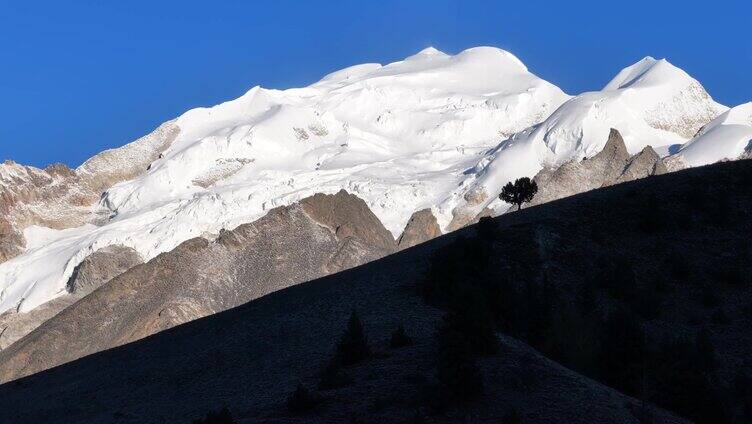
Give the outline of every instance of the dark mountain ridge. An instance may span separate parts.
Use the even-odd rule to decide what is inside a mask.
[[[680,414],[703,422],[712,415],[720,422],[745,422],[750,410],[749,359],[752,355],[752,284],[749,277],[752,198],[752,161],[742,160],[660,175],[589,192],[497,217],[358,267],[267,295],[244,305],[0,386],[0,416],[4,421],[35,422],[65,418],[70,422],[186,422],[226,405],[238,422],[405,422],[416,418],[433,422],[511,422],[681,422]],[[501,288],[502,298],[517,300],[526,287],[552,288],[541,297],[576,311],[588,310],[620,334],[631,335],[625,328],[637,328],[652,347],[679,337],[704,341],[713,364],[701,373],[690,373],[708,389],[709,406],[680,396],[698,396],[687,390],[683,374],[646,372],[654,394],[613,379],[622,364],[616,356],[610,367],[601,354],[615,347],[632,348],[633,338],[597,339],[598,332],[577,325],[585,315],[555,315],[543,320],[519,308],[496,309],[499,353],[476,358],[485,390],[479,398],[436,412],[431,406],[431,387],[435,387],[435,334],[447,307],[440,300],[427,303],[420,290],[443,252],[456,255],[456,247],[469,246],[461,253],[473,263],[472,251],[491,253],[485,267],[474,270],[468,286],[477,286],[479,281]],[[346,369],[354,382],[343,388],[319,391],[325,402],[310,413],[291,413],[284,402],[300,381],[313,390],[352,311],[357,310],[376,355],[362,364]],[[388,351],[388,335],[401,324],[415,341],[415,345]],[[610,317],[623,310],[631,317],[619,326]],[[665,369],[680,360],[681,355],[664,360]],[[520,323],[528,320],[541,322],[539,330]],[[563,367],[537,353],[530,345],[567,367]],[[510,309],[520,313],[522,319],[508,315]],[[655,402],[677,414],[651,406]],[[636,373],[624,373],[626,382]],[[449,271],[466,271],[450,265]]]

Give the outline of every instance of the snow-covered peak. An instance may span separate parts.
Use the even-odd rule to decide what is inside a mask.
[[[26,311],[64,292],[66,280],[85,257],[100,248],[115,244],[134,248],[147,260],[193,237],[215,233],[261,217],[273,207],[289,204],[315,193],[335,193],[342,188],[362,198],[396,237],[414,211],[446,203],[448,196],[467,176],[465,171],[502,139],[541,121],[570,97],[558,88],[534,75],[513,55],[497,48],[479,47],[452,56],[431,48],[389,65],[361,64],[333,72],[308,87],[276,91],[256,86],[240,97],[213,107],[192,109],[135,144],[111,151],[76,170],[96,182],[102,172],[132,177],[108,187],[91,215],[110,218],[100,226],[88,225],[63,231],[26,231],[28,251],[0,265],[0,312],[12,307]],[[449,220],[445,208],[437,212],[445,225]],[[118,167],[129,167],[128,172],[118,172]],[[135,155],[148,163],[132,160]]]
[[[586,92],[568,100],[541,123],[514,135],[500,144],[489,157],[483,158],[474,169],[475,180],[466,184],[457,195],[461,199],[453,213],[456,220],[466,219],[490,204],[504,184],[522,176],[533,176],[544,167],[558,166],[568,161],[591,157],[602,150],[612,128],[621,132],[629,154],[636,154],[649,145],[662,151],[668,151],[670,146],[684,144],[703,126],[728,109],[724,106],[716,103],[696,80],[664,59],[659,60],[647,57],[621,70],[601,91]]]
[[[412,88],[421,88],[437,92],[442,91],[448,94],[476,95],[481,96],[506,93],[519,94],[521,90],[542,88],[557,91],[560,97],[565,97],[558,88],[530,73],[522,62],[511,53],[492,47],[477,47],[465,50],[456,55],[449,55],[432,48],[426,49],[401,61],[394,62],[383,66],[378,64],[357,65],[328,75],[310,87],[321,90],[352,90],[364,87],[375,89],[382,87],[394,88],[404,86]]]
[[[352,66],[329,74],[311,86],[275,91],[256,86],[239,98],[212,107],[192,109],[132,144],[99,154],[74,172],[102,198],[88,215],[99,217],[95,224],[60,230],[26,228],[26,252],[0,265],[0,313],[12,307],[25,312],[63,293],[70,274],[85,257],[100,248],[117,244],[135,249],[146,261],[190,238],[211,235],[257,219],[274,207],[287,205],[315,193],[335,193],[343,188],[363,199],[394,236],[398,236],[413,212],[430,207],[445,231],[460,214],[471,218],[494,199],[503,184],[519,176],[532,176],[543,167],[594,155],[604,147],[611,127],[619,130],[630,153],[636,153],[649,144],[658,147],[683,143],[727,108],[715,103],[696,80],[666,61],[647,58],[622,70],[604,89],[571,97],[554,85],[535,76],[515,55],[494,47],[475,47],[450,56],[431,47],[400,61],[384,65],[371,63]],[[728,112],[703,132],[705,137],[720,129],[744,127],[746,107]]]
[[[680,158],[682,163],[691,166],[699,166],[713,163],[721,160],[736,159],[743,155],[752,152],[752,101],[735,107],[727,111],[703,127],[697,136],[682,146],[674,156]]]
[[[685,85],[694,81],[687,73],[664,59],[657,60],[652,57],[648,56],[633,64],[625,68],[616,75],[602,90],[611,90],[625,89],[632,87],[640,87],[670,85],[680,86]]]
[[[430,46],[411,56],[405,59],[406,61],[415,60],[421,60],[433,58],[438,57],[448,57],[449,55],[431,46]]]
[[[752,126],[752,102],[749,102],[733,107],[707,125],[703,132],[718,125],[741,125]]]

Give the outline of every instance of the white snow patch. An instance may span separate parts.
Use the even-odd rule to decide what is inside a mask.
[[[699,166],[713,163],[723,160],[731,160],[739,158],[748,149],[752,150],[752,101],[732,108],[718,117],[704,127],[697,136],[682,146],[676,154],[689,166]]]

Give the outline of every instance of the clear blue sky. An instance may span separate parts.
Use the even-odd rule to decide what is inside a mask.
[[[427,0],[423,1],[163,1],[0,1],[0,158],[40,166],[59,161],[75,166],[98,151],[131,141],[190,108],[210,105],[239,96],[256,84],[275,89],[306,85],[329,72],[355,63],[396,61],[431,45],[451,54],[476,45],[494,45],[516,54],[535,73],[573,94],[602,87],[618,70],[645,56],[665,57],[697,78],[719,102],[732,106],[752,98],[752,1],[674,2],[633,0],[624,2],[514,1]]]

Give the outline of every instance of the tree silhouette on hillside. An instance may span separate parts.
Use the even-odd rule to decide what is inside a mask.
[[[342,365],[351,365],[362,361],[370,356],[371,352],[364,332],[363,325],[357,313],[353,311],[349,320],[347,328],[342,337],[337,347],[337,356]]]
[[[514,183],[509,182],[503,187],[499,197],[502,200],[517,206],[519,211],[521,209],[521,205],[524,203],[530,202],[538,191],[538,187],[536,182],[527,177],[518,178]]]

